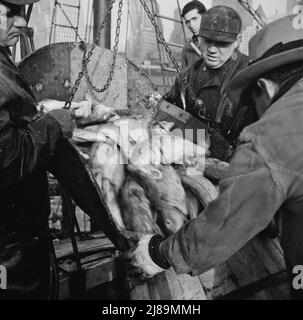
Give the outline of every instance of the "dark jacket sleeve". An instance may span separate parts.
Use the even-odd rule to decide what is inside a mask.
[[[204,212],[186,225],[176,234],[163,241],[160,246],[161,256],[179,273],[201,274],[224,262],[261,231],[265,229],[286,198],[286,194],[281,177],[274,167],[264,161],[262,157],[254,149],[251,143],[247,143],[239,148],[232,162],[228,175],[220,184],[220,192],[219,197],[208,205]]]
[[[46,162],[49,155],[51,155],[55,148],[56,142],[63,136],[59,125],[55,119],[49,114],[44,115],[28,123],[27,125],[21,126],[13,122],[2,112],[1,122],[7,120],[4,128],[0,132],[0,187],[6,187],[15,183],[16,181],[25,177],[32,172],[35,166]]]

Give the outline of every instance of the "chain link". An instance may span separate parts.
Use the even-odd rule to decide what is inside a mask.
[[[182,72],[167,43],[153,15],[144,0],[140,0],[141,3],[156,32],[157,37],[159,42],[163,45],[166,51],[176,70],[177,71],[189,94],[196,107],[200,112],[201,116],[204,120],[208,120],[206,117],[206,109],[204,103],[201,99],[197,99],[196,95],[194,93],[187,79]]]
[[[87,66],[87,64],[85,68],[85,75],[87,80],[89,84],[93,89],[95,91],[101,93],[107,90],[112,82],[115,71],[116,66],[116,62],[118,51],[119,39],[120,35],[121,23],[122,12],[123,4],[123,0],[119,0],[119,6],[117,22],[115,36],[115,43],[113,49],[114,53],[113,55],[113,59],[109,76],[103,88],[97,88],[93,83],[88,73]]]
[[[117,0],[112,0],[103,20],[98,30],[94,43],[88,53],[87,52],[87,48],[85,43],[81,41],[81,46],[85,47],[84,48],[84,52],[82,62],[82,67],[80,72],[79,73],[72,90],[68,100],[66,102],[64,108],[66,109],[70,109],[71,104],[78,89],[82,79],[85,74],[86,69],[87,71],[87,66],[90,61],[90,59],[96,47],[96,44],[99,40],[101,36],[102,31],[104,28],[107,22],[112,10],[113,6],[116,1]]]

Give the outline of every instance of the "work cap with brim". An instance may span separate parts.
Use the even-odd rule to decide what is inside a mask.
[[[6,3],[8,3],[16,5],[23,6],[25,5],[34,3],[39,1],[41,0],[0,0],[0,4],[1,2]]]
[[[249,66],[239,72],[235,76],[230,82],[227,88],[230,99],[236,103],[238,103],[243,90],[247,88],[255,80],[267,72],[281,66],[299,61],[303,61],[303,29],[296,24],[297,15],[291,15],[275,21],[262,28],[249,42],[249,54],[251,62],[250,62]]]
[[[215,41],[229,43],[233,43],[241,31],[242,26],[242,22],[241,18],[237,12],[233,9],[229,7],[225,6],[215,6],[207,11],[203,16],[200,28],[199,36]]]

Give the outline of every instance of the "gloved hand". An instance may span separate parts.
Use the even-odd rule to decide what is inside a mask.
[[[160,273],[166,270],[162,268],[153,261],[150,255],[149,251],[149,247],[150,241],[155,235],[144,235],[139,241],[136,247],[125,254],[124,253],[124,258],[126,263],[126,267],[128,272],[128,275],[133,278],[137,278],[141,280],[145,280],[151,278]]]
[[[48,112],[47,114],[53,117],[60,126],[64,138],[68,139],[72,137],[74,128],[75,128],[75,121],[76,117],[73,111],[69,111],[65,109],[58,109]]]

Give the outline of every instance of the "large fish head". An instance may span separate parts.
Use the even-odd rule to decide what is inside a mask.
[[[119,127],[122,136],[124,137],[128,137],[129,141],[137,144],[142,142],[147,139],[148,139],[149,135],[149,128],[150,124],[147,120],[143,119],[138,119],[129,117],[125,117],[114,121],[114,125],[118,127]]]
[[[187,221],[186,217],[177,209],[173,207],[167,207],[163,209],[164,211],[163,220],[161,224],[163,225],[164,230],[167,235],[172,235],[179,231],[182,227]]]

